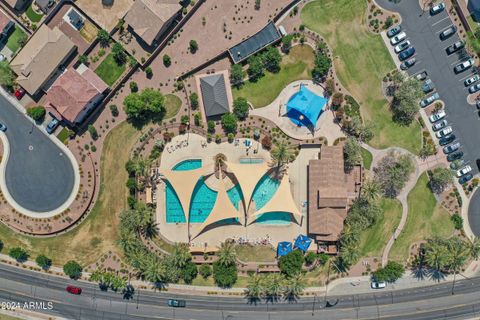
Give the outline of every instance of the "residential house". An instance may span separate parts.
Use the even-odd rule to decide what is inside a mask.
[[[124,18],[128,30],[137,36],[137,40],[144,43],[149,47],[153,47],[161,36],[168,28],[178,15],[182,7],[177,0],[136,0]]]
[[[68,60],[76,50],[76,47],[68,37],[55,26],[52,30],[44,23],[30,39],[18,54],[14,58],[11,62],[12,69],[17,75],[16,82],[31,95],[33,96],[45,89],[47,83],[59,70]]]
[[[54,6],[55,2],[54,0],[35,0],[35,2],[38,7],[44,14],[48,14],[50,10]]]
[[[17,11],[23,11],[26,7],[29,2],[30,4],[30,1],[28,0],[6,0],[6,3],[13,9]]]
[[[108,87],[91,69],[82,64],[76,69],[68,69],[58,77],[48,90],[44,98],[44,103],[46,110],[56,118],[63,121],[72,127],[76,126],[82,123],[87,117],[101,102]]]

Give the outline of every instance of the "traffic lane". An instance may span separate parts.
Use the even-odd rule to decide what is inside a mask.
[[[480,236],[480,192],[478,188],[477,190],[470,200],[468,216],[469,220],[469,223],[472,231],[476,236]]]
[[[9,141],[10,153],[6,167],[5,178],[8,191],[17,203],[28,210],[39,212],[50,211],[59,207],[67,200],[74,187],[74,173],[73,166],[68,156],[63,153],[48,137],[35,126],[4,97],[0,95],[0,122],[4,123],[7,127],[6,135]]]

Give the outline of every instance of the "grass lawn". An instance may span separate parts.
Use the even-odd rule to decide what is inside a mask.
[[[33,6],[33,2],[27,9],[25,13],[28,18],[31,22],[36,23],[40,21],[43,16],[43,14],[40,14],[34,11],[32,7]]]
[[[28,251],[32,260],[39,254],[45,254],[52,259],[55,265],[62,265],[67,261],[73,259],[84,265],[98,260],[100,256],[109,250],[116,252],[123,256],[121,250],[117,249],[119,235],[118,228],[118,215],[126,206],[127,190],[124,186],[128,176],[124,166],[130,154],[124,150],[130,150],[142,133],[133,128],[130,124],[124,122],[109,133],[106,138],[101,159],[101,180],[100,191],[97,202],[88,217],[77,227],[71,231],[55,237],[45,238],[34,238],[21,235],[12,231],[3,224],[0,224],[0,239],[6,244],[2,252],[7,252],[11,247],[20,246]]]
[[[25,34],[23,30],[17,26],[15,26],[15,30],[14,31],[9,37],[7,41],[6,46],[14,53],[18,51],[20,47],[19,41],[23,36],[24,38]]]
[[[381,257],[384,249],[387,243],[400,221],[402,213],[402,205],[397,199],[389,199],[383,198],[381,201],[381,206],[384,213],[383,218],[381,219],[374,225],[362,233],[359,246],[361,255],[365,257],[368,256]]]
[[[371,165],[373,160],[373,156],[369,151],[362,147],[361,150],[361,154],[363,161],[364,167],[369,170],[371,169]]]
[[[68,140],[68,139],[73,132],[66,127],[65,127],[58,133],[57,138],[65,144],[67,144]]]
[[[409,254],[409,249],[412,243],[434,236],[447,237],[454,233],[454,226],[447,211],[440,206],[428,186],[428,176],[423,172],[417,183],[408,196],[409,213],[404,230],[394,243],[390,256],[392,260],[406,261]]]
[[[174,117],[179,111],[182,104],[182,103],[181,99],[177,96],[173,94],[168,94],[166,95],[165,96],[165,101],[166,113],[164,119],[168,119]]]
[[[276,254],[272,247],[268,246],[257,246],[243,245],[239,245],[235,247],[237,258],[245,262],[274,262]]]
[[[384,148],[392,146],[402,147],[418,155],[421,148],[421,135],[420,126],[416,121],[409,127],[397,125],[392,120],[392,115],[388,108],[388,104],[381,91],[382,78],[396,67],[380,35],[371,34],[364,23],[367,0],[319,0],[308,3],[302,10],[301,17],[304,24],[324,37],[332,48],[335,56],[334,62],[337,74],[343,84],[357,100],[361,106],[361,112],[364,118],[372,121],[375,125],[375,136],[370,144],[377,148]]]
[[[107,85],[112,86],[115,82],[124,72],[126,68],[126,64],[120,65],[117,64],[112,53],[110,53],[100,64],[95,70],[95,72]]]
[[[272,103],[286,85],[296,80],[307,79],[311,79],[310,71],[313,67],[314,61],[314,51],[309,45],[298,45],[293,47],[288,55],[283,57],[281,65],[281,70],[275,74],[266,72],[264,77],[260,78],[257,82],[246,82],[241,89],[233,89],[233,96],[235,100],[238,97],[244,97],[256,108],[264,107]]]

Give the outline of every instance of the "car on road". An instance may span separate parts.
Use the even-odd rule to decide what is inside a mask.
[[[480,75],[476,74],[475,75],[469,78],[464,81],[465,86],[469,86],[471,85],[479,80],[480,80]]]
[[[406,70],[411,67],[416,63],[416,58],[414,57],[412,58],[411,58],[407,60],[400,64],[400,69],[402,70]]]
[[[420,101],[420,105],[422,108],[426,107],[435,101],[439,99],[439,95],[436,91],[435,93],[428,97]]]
[[[435,131],[437,131],[447,126],[448,124],[449,123],[445,120],[440,120],[442,121],[439,121],[432,125],[432,129]]]
[[[14,93],[15,97],[19,100],[21,100],[25,94],[25,90],[22,88],[18,88]]]
[[[5,132],[7,129],[7,127],[3,124],[0,123],[0,131],[1,131]]]
[[[474,60],[470,58],[470,59],[464,61],[458,64],[454,67],[454,71],[455,73],[459,73],[464,71],[470,68],[474,65]]]
[[[386,288],[386,282],[382,281],[372,281],[371,284],[371,288],[374,289],[382,289]]]
[[[464,167],[456,172],[457,177],[460,177],[466,174],[471,172],[472,170],[471,166],[468,165]]]
[[[480,83],[476,83],[478,84],[475,84],[471,86],[470,86],[468,90],[470,94],[472,94],[480,90]]]
[[[409,58],[415,54],[415,49],[414,47],[410,47],[397,55],[400,61],[403,61]]]
[[[463,41],[458,41],[454,43],[446,48],[446,51],[448,55],[452,54],[457,51],[465,47],[465,42]]]
[[[445,40],[455,34],[457,30],[456,26],[453,26],[453,25],[443,30],[440,34],[440,38],[442,41]]]
[[[393,27],[386,32],[388,33],[386,33],[389,38],[391,38],[399,33],[402,29],[400,25]]]
[[[405,40],[407,41],[402,42],[396,46],[394,48],[395,53],[397,53],[397,54],[408,48],[410,45],[411,44],[409,40]]]
[[[184,307],[186,306],[186,302],[185,300],[173,299],[169,299],[168,302],[168,306],[173,307]]]
[[[441,12],[445,9],[445,5],[442,1],[442,3],[440,3],[434,6],[430,9],[430,13],[431,15],[435,15]]]
[[[59,121],[55,118],[53,118],[48,124],[46,128],[47,133],[51,134],[58,126],[59,125]]]
[[[464,184],[471,180],[473,177],[473,175],[469,173],[470,174],[467,174],[459,178],[458,182],[463,185]]]
[[[73,285],[69,285],[66,287],[66,291],[72,294],[79,295],[81,294],[82,290],[80,287],[72,286]]]
[[[443,152],[446,154],[449,154],[458,150],[460,147],[461,146],[459,142],[455,142],[455,143],[449,145],[443,148]]]
[[[415,74],[415,79],[421,81],[427,78],[427,71],[422,71],[424,72],[418,73],[416,76]]]
[[[425,80],[422,86],[422,89],[424,93],[428,93],[432,91],[435,87],[432,80],[430,79],[426,79],[428,80]]]
[[[450,169],[454,170],[458,170],[460,168],[465,164],[465,160],[461,159],[460,159],[453,161],[450,165]]]
[[[455,140],[456,136],[454,134],[450,134],[446,136],[439,139],[439,144],[442,146],[447,145],[451,143]]]
[[[441,110],[437,112],[432,114],[429,118],[430,122],[433,123],[442,119],[446,116],[446,112],[443,110]]]
[[[400,33],[390,39],[391,46],[392,45],[396,45],[402,41],[406,38],[406,33],[404,32],[400,32]]]
[[[462,151],[460,151],[458,152],[452,153],[447,156],[447,160],[450,162],[457,160],[462,158],[464,154]]]
[[[437,138],[441,138],[448,135],[449,134],[453,132],[453,130],[451,126],[448,126],[437,132],[435,134]]]
[[[480,100],[477,100],[476,105],[477,109],[480,110]]]

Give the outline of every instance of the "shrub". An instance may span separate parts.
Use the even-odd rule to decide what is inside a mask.
[[[237,124],[238,120],[236,115],[231,113],[226,113],[222,115],[221,119],[222,125],[226,133],[233,133],[235,132],[237,128]]]
[[[207,124],[208,128],[208,132],[211,133],[215,132],[215,122],[212,120],[208,120]]]
[[[207,279],[210,275],[211,277],[212,271],[210,265],[206,264],[202,264],[199,268],[199,272],[201,276],[205,279]]]
[[[344,99],[343,94],[338,92],[334,94],[333,93],[332,101],[332,105],[336,107],[340,106],[343,103]]]
[[[195,109],[197,108],[199,104],[198,95],[196,92],[194,92],[189,95],[190,104],[193,109]]]
[[[76,261],[70,260],[63,266],[63,270],[66,275],[73,279],[77,279],[80,278],[82,273],[83,269]]]
[[[147,77],[147,78],[151,78],[153,76],[153,72],[151,67],[147,67],[146,69],[145,67],[145,73]]]
[[[107,31],[103,29],[99,29],[97,33],[97,38],[98,38],[101,45],[101,46],[105,47],[109,45],[110,40],[110,36],[108,32]]]
[[[88,57],[85,55],[80,55],[78,59],[79,62],[86,65],[88,64]]]
[[[453,222],[455,230],[459,230],[463,229],[463,219],[459,214],[455,214],[451,216],[451,221]]]
[[[113,104],[109,106],[111,113],[113,117],[117,117],[119,114],[118,107],[115,105]]]
[[[15,247],[9,250],[9,256],[19,262],[25,262],[28,258],[29,256],[27,252],[23,249],[19,247]]]
[[[402,277],[405,272],[405,269],[403,265],[397,262],[393,261],[389,261],[384,268],[379,268],[379,269],[373,273],[373,278],[377,280],[378,281],[382,281],[393,282]]]
[[[267,150],[269,150],[272,146],[272,141],[270,137],[270,136],[267,135],[263,137],[261,141],[262,147]]]
[[[27,108],[27,113],[33,120],[37,121],[41,121],[44,119],[46,112],[45,108],[42,106],[35,106],[37,107],[32,107],[28,109]]]
[[[93,125],[89,124],[88,127],[88,131],[90,134],[92,139],[95,140],[98,138],[98,134],[96,129]]]
[[[226,288],[233,286],[236,283],[237,279],[237,269],[235,264],[227,265],[223,265],[216,261],[213,265],[213,275],[215,282],[219,287]]]
[[[163,57],[163,63],[165,67],[169,67],[171,64],[171,60],[170,56],[169,56],[165,54]]]
[[[37,256],[36,261],[37,265],[41,267],[41,268],[45,270],[49,269],[52,264],[52,260],[45,256],[46,255],[40,254],[42,255]]]
[[[240,119],[242,120],[248,117],[249,111],[249,105],[247,99],[246,99],[242,97],[239,97],[233,101],[233,111],[236,116]]]
[[[189,48],[191,52],[192,53],[196,53],[198,50],[198,42],[197,44],[196,40],[190,40],[189,44]]]
[[[311,251],[309,251],[305,256],[305,262],[307,265],[311,265],[315,262],[317,258],[317,254],[315,252]]]
[[[182,269],[181,274],[182,272],[182,278],[186,284],[191,284],[193,280],[197,277],[198,271],[197,267],[195,263],[191,261],[189,261]]]
[[[183,125],[187,125],[188,121],[189,123],[189,119],[188,115],[184,115],[182,116],[181,117],[181,124]]]
[[[119,65],[121,65],[125,64],[127,57],[127,56],[121,44],[117,43],[116,42],[113,46],[111,51],[113,55],[114,59],[117,63]]]
[[[324,253],[320,253],[318,256],[319,261],[322,265],[326,264],[330,257],[328,257],[330,256]]]
[[[131,92],[137,92],[138,90],[138,86],[136,82],[135,81],[131,81],[129,84]]]
[[[201,120],[201,114],[198,112],[197,111],[194,115],[194,122],[196,126],[200,126],[202,121]]]

